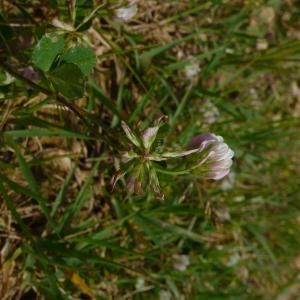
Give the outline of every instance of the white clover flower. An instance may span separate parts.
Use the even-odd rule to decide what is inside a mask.
[[[115,10],[115,18],[121,21],[126,22],[130,20],[132,18],[137,14],[138,7],[137,5],[137,1],[133,1],[126,7],[122,7]]]
[[[163,129],[159,131],[164,122],[165,117],[160,117],[154,122],[152,126],[143,131],[131,128],[126,122],[122,121],[121,125],[128,141],[124,140],[127,151],[122,153],[121,161],[122,165],[113,176],[111,180],[111,188],[113,190],[117,181],[121,178],[125,176],[127,177],[126,185],[129,191],[139,195],[144,195],[144,193],[150,189],[154,194],[162,200],[164,197],[160,190],[158,173],[163,173],[175,176],[194,173],[208,179],[218,180],[224,177],[229,173],[234,153],[224,141],[222,137],[211,134],[197,136],[191,139],[187,149],[177,151],[165,152],[163,148],[159,145],[162,140]],[[169,162],[174,163],[175,159],[181,157],[185,157],[178,167],[170,169],[161,166],[160,162],[165,161],[164,166]]]
[[[234,153],[224,141],[222,137],[212,134],[206,134],[197,136],[191,139],[188,145],[189,149],[198,149],[199,152],[206,151],[205,155],[197,164],[194,168],[201,166],[205,169],[204,178],[217,180],[221,179],[226,176],[230,172],[230,168],[232,164],[232,160]]]
[[[180,255],[177,254],[173,255],[174,262],[173,264],[173,268],[178,270],[181,271],[185,271],[190,264],[189,256],[185,255]]]
[[[185,66],[184,71],[185,77],[188,79],[192,79],[196,77],[199,73],[201,70],[201,69],[197,60],[195,57],[189,57],[190,62],[189,64]]]
[[[208,99],[206,99],[201,107],[199,111],[202,113],[203,121],[208,124],[212,124],[216,122],[218,119],[220,115],[220,113],[217,107]]]

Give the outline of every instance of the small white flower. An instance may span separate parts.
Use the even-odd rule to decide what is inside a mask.
[[[180,255],[177,254],[173,255],[174,260],[173,267],[173,268],[178,270],[181,271],[185,271],[190,264],[190,261],[188,256],[186,255]]]
[[[171,300],[172,298],[172,297],[171,293],[167,290],[161,290],[159,294],[159,299],[162,300]]]
[[[126,7],[122,7],[118,9],[115,10],[115,15],[116,19],[118,19],[125,22],[129,21],[132,18],[137,14],[138,7],[137,5],[137,1],[133,1],[130,5]]]
[[[139,277],[136,282],[135,286],[136,290],[140,291],[144,289],[145,287],[145,282],[144,278],[140,277]]]
[[[229,257],[226,263],[226,266],[231,267],[235,265],[241,260],[241,256],[237,253],[235,253],[230,256]]]
[[[192,57],[189,57],[190,63],[187,65],[186,65],[184,69],[184,73],[187,79],[192,79],[196,77],[199,73],[201,70],[201,69],[198,62],[196,58]]]
[[[258,39],[256,45],[256,49],[259,51],[263,51],[267,49],[268,49],[269,46],[267,40],[263,39]]]
[[[202,113],[202,116],[204,123],[211,124],[215,123],[218,119],[220,115],[220,113],[217,107],[208,99],[206,99],[201,107],[199,111]]]
[[[235,196],[233,199],[233,201],[239,203],[245,201],[245,196],[243,195],[238,195],[240,196]]]
[[[215,209],[215,213],[217,217],[221,222],[230,221],[231,219],[231,218],[228,208],[224,207],[216,210]]]

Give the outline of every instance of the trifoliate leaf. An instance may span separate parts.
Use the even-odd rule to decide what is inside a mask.
[[[66,53],[63,56],[63,60],[67,62],[75,64],[81,69],[82,73],[86,76],[90,74],[94,66],[96,61],[96,57],[92,49],[90,48],[77,47],[73,47],[73,48],[68,49]]]
[[[66,97],[70,99],[74,99],[82,97],[84,92],[84,76],[79,68],[75,64],[66,63],[57,68],[51,72],[49,78],[53,84],[56,90]]]
[[[32,57],[33,63],[40,69],[45,72],[49,71],[50,68],[53,62],[56,57],[64,47],[64,36],[54,32],[46,35],[42,37],[40,41],[37,44],[34,49]]]

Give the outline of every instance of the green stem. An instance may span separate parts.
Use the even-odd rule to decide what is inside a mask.
[[[174,175],[174,176],[179,175],[183,175],[188,174],[188,171],[187,170],[177,171],[167,170],[159,168],[155,168],[156,171],[163,174]]]

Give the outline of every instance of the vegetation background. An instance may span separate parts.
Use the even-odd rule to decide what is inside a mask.
[[[128,20],[116,19],[117,8],[128,5],[125,1],[51,0],[1,0],[0,5],[0,292],[0,299],[198,299],[218,300],[269,299],[285,300],[300,299],[300,214],[299,210],[300,90],[300,2],[295,0],[209,0],[140,0],[137,4],[137,13]],[[111,181],[120,166],[120,156],[126,147],[126,137],[120,126],[120,120],[125,120],[134,130],[148,128],[158,116],[168,116],[164,148],[183,149],[192,136],[209,132],[220,134],[236,153],[231,175],[220,181],[205,180],[194,176],[174,176],[159,174],[160,187],[165,196],[163,202],[150,192],[139,196],[130,192],[123,177],[111,192]]]

